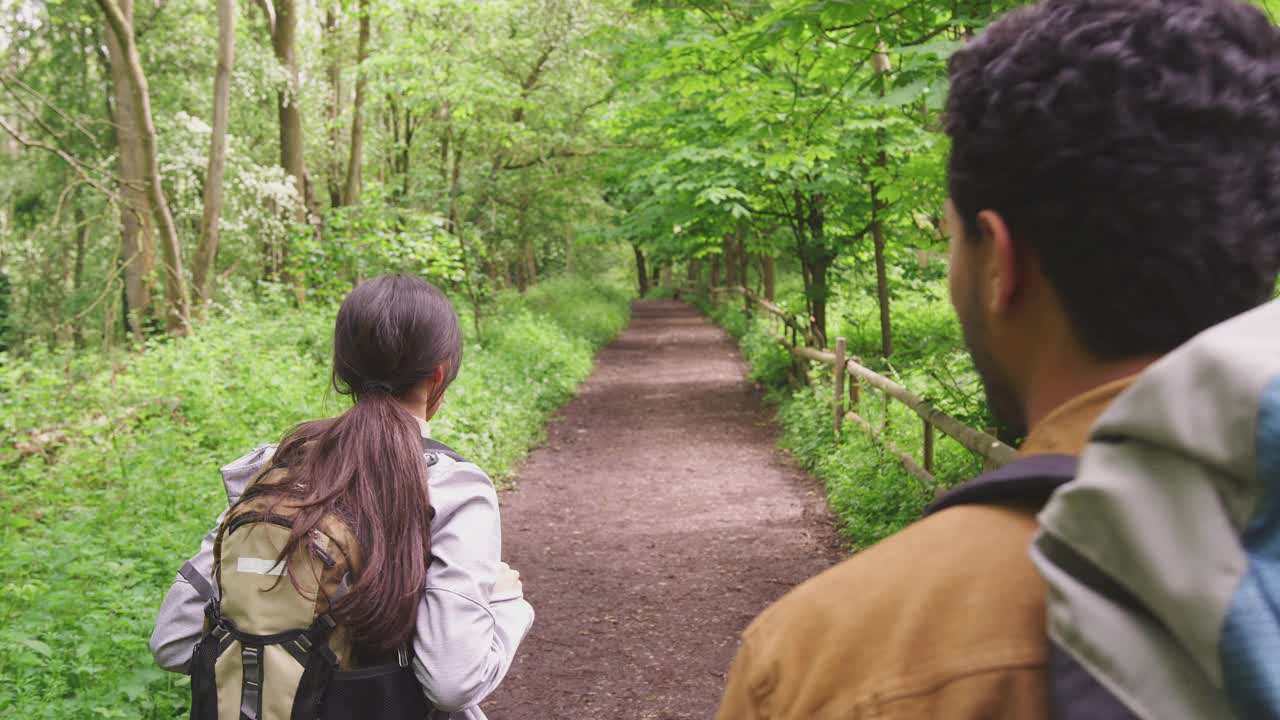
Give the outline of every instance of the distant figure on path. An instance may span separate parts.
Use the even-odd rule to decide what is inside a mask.
[[[534,618],[517,573],[501,562],[501,528],[495,487],[480,469],[429,437],[427,422],[437,413],[462,362],[462,336],[453,306],[437,288],[414,276],[394,275],[368,280],[349,295],[338,312],[334,341],[333,388],[354,398],[354,405],[339,417],[303,423],[289,432],[280,444],[264,446],[222,468],[230,506],[204,540],[198,554],[183,566],[162,605],[151,641],[152,653],[163,668],[192,675],[193,720],[280,718],[400,720],[484,719],[478,704],[500,684]]]
[[[927,518],[791,591],[746,630],[719,712],[721,720],[896,718],[984,719],[1255,718],[1280,717],[1277,539],[1280,535],[1280,384],[1265,392],[1266,379],[1280,373],[1280,308],[1271,306],[1226,324],[1162,360],[1197,335],[1271,299],[1280,267],[1280,31],[1258,10],[1238,0],[1048,0],[1000,20],[952,58],[945,126],[952,140],[946,215],[951,241],[951,297],[995,416],[1024,441],[1017,461],[956,489],[931,507]],[[1079,467],[1075,464],[1098,420],[1112,403]]]

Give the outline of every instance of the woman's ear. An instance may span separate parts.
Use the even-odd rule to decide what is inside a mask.
[[[427,405],[425,414],[427,421],[431,419],[438,411],[443,402],[445,394],[443,387],[446,376],[445,366],[439,366],[432,373],[428,379],[422,384],[430,389],[425,393]]]

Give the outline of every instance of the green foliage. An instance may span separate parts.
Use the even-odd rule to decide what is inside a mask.
[[[317,304],[298,310],[281,300],[237,306],[233,314],[211,320],[195,338],[151,342],[142,353],[107,362],[98,356],[35,349],[28,359],[0,357],[0,539],[6,550],[0,562],[0,718],[179,717],[186,707],[186,679],[156,670],[145,645],[161,598],[181,561],[190,555],[226,501],[216,468],[260,444],[277,440],[294,422],[340,412],[346,400],[327,389],[334,306]],[[433,426],[433,434],[485,468],[502,482],[541,435],[544,421],[589,373],[593,352],[626,325],[629,294],[571,278],[549,281],[526,296],[502,295],[482,337],[468,339],[463,369]]]
[[[319,235],[304,228],[293,237],[291,260],[303,278],[310,294],[325,301],[338,301],[361,279],[387,273],[400,272],[460,283],[464,281],[460,242],[446,231],[446,221],[440,215],[408,211],[390,212],[378,203],[337,208],[326,215],[324,229]]]
[[[725,329],[730,335],[737,339],[742,339],[746,334],[750,326],[750,320],[745,314],[740,306],[734,305],[710,305],[710,317]]]
[[[895,351],[891,363],[880,358],[881,341],[878,300],[874,290],[874,276],[870,273],[851,273],[848,288],[838,293],[832,302],[832,337],[846,336],[849,355],[862,358],[865,365],[892,377],[948,414],[968,425],[981,429],[994,425],[980,383],[964,344],[960,327],[949,301],[946,278],[908,278],[897,263],[891,266],[890,288],[892,293]],[[940,273],[946,267],[942,261],[933,261]]]
[[[327,303],[360,279],[392,270],[424,274],[482,306],[507,288],[522,288],[572,267],[575,245],[609,223],[613,211],[602,197],[604,126],[616,80],[617,34],[631,29],[634,15],[622,0],[536,2],[532,0],[403,0],[371,4],[369,56],[357,62],[357,4],[296,0],[298,84],[290,87],[258,7],[241,7],[231,79],[221,238],[212,271],[214,304],[227,302],[236,289],[266,278],[297,283],[314,300]],[[40,343],[112,348],[126,341],[121,248],[122,202],[113,81],[104,48],[105,19],[94,0],[7,2],[0,112],[33,145],[0,154],[0,267],[13,280],[9,345],[15,353]],[[200,241],[213,114],[211,98],[218,36],[213,0],[171,0],[134,14],[133,24],[150,94],[162,178],[188,276]],[[281,94],[301,115],[308,198],[282,169],[278,98]],[[356,75],[363,75],[362,189],[357,198],[343,196],[353,144]],[[163,317],[163,272],[158,263],[141,279],[153,300],[144,325]],[[71,165],[48,149],[67,152]]]
[[[768,328],[759,323],[753,323],[740,340],[741,346],[751,368],[750,377],[753,381],[772,387],[784,384],[792,367],[792,359],[784,344],[770,332]]]
[[[831,509],[839,521],[841,532],[855,548],[867,547],[919,518],[927,501],[927,496],[920,486],[882,446],[855,427],[848,428],[837,441],[833,432],[830,408],[831,395],[829,386],[816,384],[784,396],[780,405],[779,418],[784,428],[781,444],[791,451],[798,462],[824,483]]]
[[[768,386],[782,426],[781,445],[791,451],[799,463],[824,483],[830,506],[846,539],[856,548],[869,546],[918,519],[931,495],[879,441],[870,437],[854,423],[847,423],[839,438],[835,437],[832,422],[831,367],[814,363],[807,383],[799,388],[788,385],[792,359],[766,319],[748,319],[736,302],[729,305],[704,305],[704,310],[739,340],[754,380]],[[900,349],[892,367],[877,367],[963,422],[982,428],[989,419],[976,374],[961,341],[959,328],[946,297],[944,280],[930,277],[908,291],[896,307]],[[874,357],[879,347],[878,305],[874,293],[863,292],[857,286],[843,287],[832,300],[838,333],[848,335],[849,355]],[[886,427],[888,435],[902,451],[921,459],[923,440],[919,416],[898,402],[885,403],[883,394],[864,386],[859,407],[849,407],[877,428]],[[979,474],[982,465],[969,451],[939,433],[935,441],[935,474],[945,487],[956,484]],[[785,306],[797,291],[789,285],[781,302]]]

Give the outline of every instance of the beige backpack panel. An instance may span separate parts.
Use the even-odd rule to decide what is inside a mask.
[[[222,655],[218,657],[215,666],[215,674],[219,681],[217,691],[218,720],[240,720],[242,682],[243,678],[242,647],[238,641],[233,640]]]
[[[261,522],[238,528],[223,539],[221,564],[222,614],[244,632],[259,635],[269,635],[309,626],[314,620],[320,583],[316,566],[322,564],[303,548],[282,564],[277,559],[289,536],[288,528]]]
[[[264,695],[261,720],[291,720],[294,696],[303,673],[303,667],[282,645],[265,646],[263,660],[264,686],[270,686],[272,691]]]

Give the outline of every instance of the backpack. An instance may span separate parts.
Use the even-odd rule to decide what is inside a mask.
[[[1037,512],[1046,505],[1056,490],[1074,479],[1078,467],[1075,456],[1056,454],[1042,454],[1021,458],[960,485],[929,505],[926,515],[960,505],[997,505],[1021,508]],[[1137,720],[1136,716],[1108,689],[1075,659],[1054,642],[1050,640],[1047,667],[1050,720]],[[1119,588],[1108,588],[1111,593],[1123,593]]]
[[[190,720],[333,720],[360,717],[382,720],[425,720],[432,709],[410,666],[411,648],[401,647],[394,656],[370,662],[355,657],[351,634],[329,615],[330,604],[346,591],[350,577],[360,570],[360,553],[353,534],[339,517],[326,515],[308,540],[283,562],[277,561],[290,534],[296,508],[267,496],[248,493],[226,516],[215,537],[212,587],[199,588],[207,597],[205,631],[195,648],[190,666],[192,701]],[[423,438],[428,467],[437,463],[439,454],[463,460],[445,445]],[[249,485],[267,478],[278,482],[288,469],[272,462]]]

